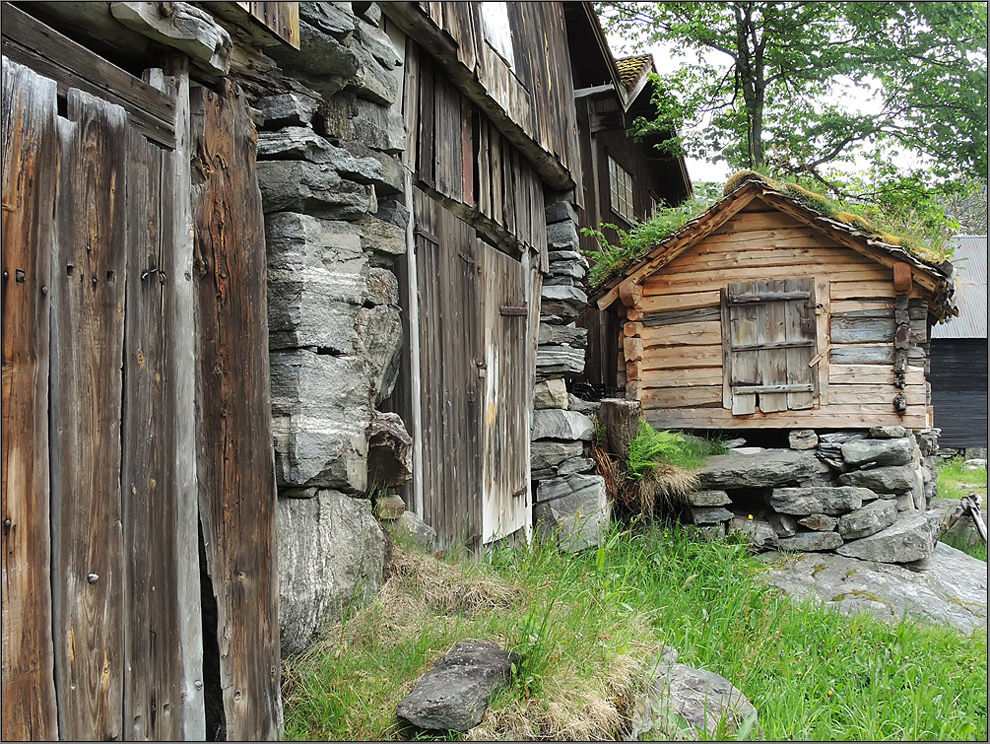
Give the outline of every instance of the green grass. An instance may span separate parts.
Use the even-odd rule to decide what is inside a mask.
[[[937,497],[957,500],[969,493],[975,492],[982,495],[984,504],[983,511],[984,522],[987,523],[987,468],[972,470],[964,469],[964,458],[954,458],[938,464],[937,473]],[[951,534],[942,536],[941,541],[985,562],[988,557],[987,545],[982,543],[974,544]]]
[[[764,740],[987,740],[987,654],[985,630],[970,636],[908,620],[890,626],[865,615],[851,618],[787,600],[762,582],[759,574],[767,568],[750,556],[745,545],[734,541],[694,542],[679,527],[656,524],[632,529],[613,528],[602,548],[571,557],[542,544],[527,550],[496,550],[483,562],[462,559],[451,564],[399,550],[396,570],[374,604],[353,614],[309,655],[286,662],[286,738],[386,740],[410,735],[395,722],[395,706],[432,662],[459,640],[488,637],[522,654],[515,683],[495,700],[482,725],[468,734],[473,739],[583,739],[615,737],[632,692],[664,644],[678,648],[681,662],[722,674],[742,690],[759,710]]]

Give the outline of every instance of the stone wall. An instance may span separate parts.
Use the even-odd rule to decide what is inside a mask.
[[[376,406],[388,396],[396,380],[402,336],[395,258],[404,253],[406,219],[399,161],[405,134],[401,117],[391,106],[400,91],[396,68],[402,63],[379,24],[380,12],[375,4],[356,16],[348,3],[300,3],[301,50],[273,49],[290,91],[257,99],[259,181],[266,218],[273,430],[279,499],[278,522],[280,609],[283,654],[300,652],[324,625],[338,620],[348,603],[374,595],[382,581],[387,540],[371,512],[368,471],[369,429],[376,417]]]
[[[712,533],[743,532],[760,548],[796,551],[834,551],[844,556],[893,563],[907,563],[925,559],[933,551],[939,519],[928,511],[935,489],[934,463],[938,437],[932,429],[915,433],[898,426],[883,426],[864,431],[842,431],[817,434],[813,429],[790,432],[790,450],[737,447],[725,455],[712,457],[699,474],[700,490],[687,495],[686,519]]]
[[[599,543],[602,531],[609,521],[611,508],[602,478],[593,473],[594,463],[588,456],[595,426],[588,414],[595,409],[568,393],[566,381],[584,370],[587,330],[575,325],[574,320],[588,302],[581,285],[589,264],[579,251],[576,213],[568,201],[551,202],[546,210],[548,227],[549,273],[544,277],[536,363],[531,459],[534,500],[534,522],[538,533],[555,530],[562,546],[575,551]]]

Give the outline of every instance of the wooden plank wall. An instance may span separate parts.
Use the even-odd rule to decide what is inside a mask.
[[[621,338],[630,392],[639,396],[649,419],[662,426],[691,428],[802,427],[850,427],[896,423],[918,428],[925,426],[927,398],[924,375],[924,353],[926,305],[917,287],[911,294],[912,339],[916,345],[909,351],[906,390],[908,409],[902,418],[895,413],[891,402],[899,390],[894,387],[894,288],[890,269],[824,238],[820,233],[756,200],[721,228],[643,282],[641,297],[629,311]],[[782,277],[815,279],[818,316],[817,350],[831,349],[819,364],[820,395],[812,410],[763,413],[758,409],[750,416],[735,416],[723,406],[723,365],[721,295],[728,283]],[[676,311],[686,313],[678,324],[657,327],[664,315]]]
[[[54,228],[51,204],[55,202],[57,142],[57,92],[55,83],[4,57],[2,88],[3,178],[2,411],[2,582],[2,688],[3,712],[0,723],[3,740],[52,740],[58,738],[54,682],[50,569],[50,507],[48,398],[51,248]]]
[[[438,65],[415,44],[407,44],[406,96],[415,96],[418,102],[413,113],[407,101],[405,116],[412,133],[410,145],[415,156],[412,164],[419,185],[441,198],[449,200],[448,207],[458,211],[459,216],[485,231],[502,246],[515,252],[531,249],[546,257],[547,238],[542,181],[523,156],[501,134],[488,118],[463,97]]]
[[[192,202],[194,219],[197,328],[197,410],[200,418],[197,438],[201,520],[206,541],[206,558],[218,609],[217,636],[227,739],[233,740],[277,739],[281,725],[280,665],[275,544],[276,493],[271,428],[264,225],[255,165],[257,137],[245,96],[228,81],[222,81],[219,94],[201,87],[190,93],[194,182]]]
[[[967,339],[933,339],[932,344],[931,373],[932,401],[934,409],[934,425],[942,430],[938,444],[948,447],[986,447],[988,439],[988,347],[986,339]]]
[[[556,2],[509,2],[507,7],[514,51],[514,67],[510,67],[485,40],[481,4],[466,2],[418,3],[435,27],[448,33],[457,43],[458,62],[475,75],[495,102],[526,134],[559,160],[580,186],[580,161],[564,15],[562,5]]]
[[[127,255],[126,166],[128,159],[127,119],[123,109],[70,88],[67,103],[67,119],[59,119],[60,163],[52,285],[51,427],[53,432],[51,456],[54,626],[57,689],[78,691],[59,698],[60,736],[67,739],[121,739],[124,680],[124,615],[125,581],[120,480],[125,277]]]

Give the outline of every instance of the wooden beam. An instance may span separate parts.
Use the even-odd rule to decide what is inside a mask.
[[[122,24],[161,44],[175,49],[187,55],[193,63],[214,74],[225,75],[229,72],[232,43],[229,33],[213,19],[211,15],[187,2],[154,3],[144,2],[110,2],[111,15]]]
[[[49,370],[50,286],[52,265],[53,213],[57,182],[57,92],[55,83],[4,57],[2,85],[3,181],[2,258],[3,263],[2,338],[2,485],[2,582],[0,588],[2,595],[2,684],[3,714],[0,723],[3,741],[59,739],[53,669],[49,452]]]
[[[175,105],[170,98],[142,80],[119,68],[8,3],[2,3],[2,34],[4,54],[43,75],[57,81],[60,97],[65,97],[68,88],[76,88],[120,106],[127,112],[130,125],[152,140],[169,148],[174,148]]]

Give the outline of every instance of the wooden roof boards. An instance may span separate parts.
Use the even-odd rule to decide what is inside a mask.
[[[595,294],[598,307],[604,309],[612,305],[623,292],[630,293],[632,284],[639,285],[648,277],[659,272],[676,257],[716,231],[757,198],[771,209],[787,214],[841,244],[889,268],[901,262],[910,266],[913,279],[933,296],[929,309],[936,320],[943,321],[957,314],[953,294],[953,266],[947,261],[935,264],[922,259],[902,247],[886,243],[861,231],[854,226],[812,210],[794,198],[759,180],[751,179],[745,181],[706,211],[684,225],[604,284]]]

